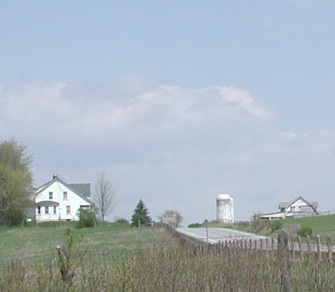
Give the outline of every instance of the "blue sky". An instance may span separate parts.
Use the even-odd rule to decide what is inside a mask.
[[[254,213],[276,211],[279,202],[292,200],[299,196],[319,203],[321,211],[335,210],[335,199],[333,193],[335,162],[334,93],[335,57],[333,1],[295,0],[229,1],[0,1],[0,136],[2,140],[13,138],[28,146],[28,151],[34,158],[33,169],[36,187],[43,184],[56,172],[68,182],[94,182],[96,174],[103,169],[113,178],[118,197],[118,205],[109,220],[117,216],[129,219],[140,197],[146,203],[154,219],[166,209],[177,209],[185,218],[185,224],[216,218],[215,201],[218,193],[227,193],[234,198],[236,220],[248,220]]]

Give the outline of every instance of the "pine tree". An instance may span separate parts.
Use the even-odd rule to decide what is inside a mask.
[[[135,209],[131,219],[131,223],[132,225],[137,227],[150,225],[152,221],[149,215],[148,209],[142,200],[141,198]]]

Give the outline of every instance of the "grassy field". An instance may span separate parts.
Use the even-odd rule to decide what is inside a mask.
[[[335,215],[327,215],[325,216],[318,216],[301,218],[289,219],[280,219],[280,222],[282,222],[282,228],[288,230],[291,236],[297,236],[297,230],[301,227],[307,226],[312,228],[313,232],[313,236],[330,237],[335,239]],[[248,232],[255,233],[262,235],[269,236],[276,236],[278,232],[271,232],[270,224],[275,221],[270,221],[266,219],[260,219],[256,224],[252,222],[242,222],[235,225],[229,225],[215,222],[215,223],[209,226],[214,227],[219,227],[230,228]]]
[[[120,249],[124,250],[129,249],[139,248],[151,242],[162,240],[162,234],[150,228],[134,228],[129,225],[119,224],[109,224],[99,225],[94,228],[72,228],[76,225],[69,223],[56,223],[51,224],[41,224],[37,227],[33,225],[26,227],[18,227],[12,228],[4,227],[0,227],[0,256],[3,258],[12,255],[32,253],[40,253],[51,249],[55,249],[57,245],[66,245],[67,241],[66,228],[71,227],[73,231],[74,238],[83,237],[82,243],[82,247],[90,249],[91,247],[96,246],[107,248]]]
[[[162,228],[133,228],[129,226],[114,224],[100,225],[95,228],[69,229],[70,223],[64,225],[54,223],[50,226],[45,225],[10,228],[0,227],[0,250],[2,265],[0,263],[0,291],[44,291],[93,291],[230,291],[264,291],[269,292],[281,290],[278,252],[274,250],[259,251],[255,249],[231,248],[223,246],[207,246],[203,243],[195,245],[181,237],[177,238]],[[293,291],[332,291],[335,286],[335,265],[327,253],[320,258],[316,255],[307,253],[302,257],[297,252],[291,259]],[[65,261],[58,258],[55,246],[69,243],[67,232],[72,229],[71,238],[75,240],[74,248],[70,249],[70,257]],[[34,254],[27,260],[19,255]],[[78,239],[83,236],[82,246],[77,246]]]
[[[327,216],[305,217],[307,218],[285,219],[283,221],[283,227],[288,226],[297,225],[301,227],[304,226],[308,226],[312,228],[313,230],[313,235],[319,235],[323,237],[328,236],[335,238],[335,215],[327,215]]]

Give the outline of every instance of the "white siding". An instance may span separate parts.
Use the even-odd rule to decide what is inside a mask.
[[[81,206],[91,205],[89,203],[59,181],[55,181],[55,182],[38,194],[35,201],[37,205],[36,208],[36,220],[39,221],[70,220],[78,220],[77,212]],[[47,215],[45,206],[41,206],[40,210],[41,214],[38,214],[38,203],[44,201],[51,202],[55,202],[59,203],[59,206],[56,206],[56,214],[54,214],[54,206],[49,206],[49,211]],[[52,191],[53,197],[50,201],[49,197],[49,193]],[[67,192],[67,199],[64,199],[64,192]],[[66,212],[70,209],[70,213]]]

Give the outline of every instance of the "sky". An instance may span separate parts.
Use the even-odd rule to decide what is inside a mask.
[[[139,199],[143,200],[154,220],[167,209],[177,210],[184,218],[183,225],[216,219],[216,198],[221,193],[227,193],[234,198],[235,221],[249,220],[256,213],[276,212],[280,202],[291,201],[300,196],[319,203],[319,212],[335,210],[334,180],[335,168],[334,78],[335,74],[335,30],[335,1],[312,0],[198,1],[87,1],[32,1],[0,0],[0,141],[14,139],[27,147],[27,154],[33,157],[34,187],[50,181],[55,173],[69,183],[94,183],[98,172],[106,171],[112,180],[117,194],[117,206],[107,219],[111,221],[120,218],[130,219]]]

